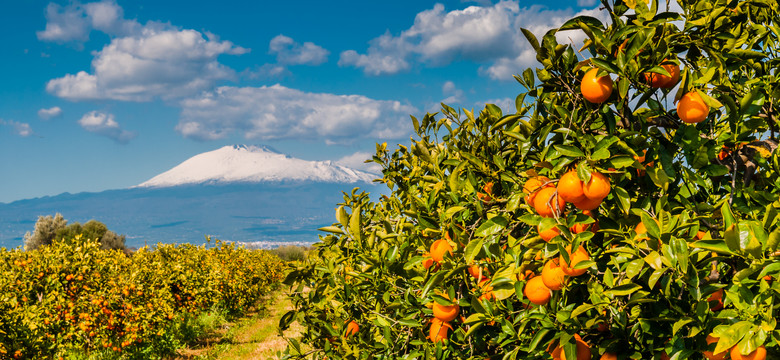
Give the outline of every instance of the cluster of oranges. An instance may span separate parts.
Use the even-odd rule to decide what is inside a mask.
[[[600,104],[606,101],[612,94],[614,87],[614,83],[608,74],[599,76],[599,68],[592,68],[587,70],[581,81],[580,90],[583,97],[588,101],[595,104]],[[679,101],[677,107],[677,113],[681,120],[686,123],[698,123],[704,121],[709,114],[709,107],[697,91],[693,90],[684,94]],[[662,61],[661,67],[670,75],[649,72],[643,74],[646,83],[653,88],[672,88],[680,81],[680,68],[671,60]]]

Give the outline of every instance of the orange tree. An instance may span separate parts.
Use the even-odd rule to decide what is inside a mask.
[[[305,328],[301,341],[290,340],[287,357],[450,359],[780,359],[780,334],[776,326],[780,304],[779,218],[780,156],[777,152],[779,18],[777,0],[680,0],[681,13],[669,11],[667,3],[619,0],[602,2],[605,21],[586,16],[576,17],[538,39],[523,29],[543,67],[515,76],[527,90],[516,98],[516,113],[507,115],[491,104],[478,113],[442,105],[442,112],[412,119],[418,139],[391,152],[385,144],[378,145],[374,160],[384,166],[382,180],[393,193],[372,202],[365,193],[346,194],[336,213],[337,222],[323,230],[316,258],[292,271],[285,282],[296,287],[295,308],[281,319],[282,327],[297,319]],[[583,31],[587,36],[581,48],[558,43],[555,34],[569,30]]]

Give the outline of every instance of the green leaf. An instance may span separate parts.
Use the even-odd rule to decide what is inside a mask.
[[[554,149],[558,151],[561,154],[565,156],[574,157],[583,157],[586,155],[578,148],[573,146],[567,145],[554,145]]]
[[[695,248],[703,249],[716,252],[720,254],[731,255],[736,255],[728,246],[724,240],[718,239],[709,239],[707,240],[700,240],[692,243],[691,246]]]
[[[476,231],[475,235],[479,237],[486,237],[503,231],[508,223],[507,219],[501,216],[496,216],[484,222]]]
[[[471,263],[479,253],[482,248],[484,242],[484,238],[480,238],[477,240],[473,240],[468,243],[465,248],[464,253],[465,259],[467,263]]]
[[[629,283],[630,284],[621,285],[613,288],[609,290],[605,291],[605,295],[610,296],[623,296],[631,294],[641,289],[640,285]]]
[[[536,52],[539,52],[540,46],[539,42],[534,34],[530,31],[524,28],[521,28],[520,30],[529,42],[530,44]]]
[[[778,247],[778,244],[780,244],[780,229],[777,229],[771,233],[768,237],[766,246],[767,250],[771,251],[772,252],[776,251]]]
[[[630,156],[621,155],[613,157],[609,160],[606,167],[611,167],[616,169],[620,169],[631,166],[635,162],[634,158]]]
[[[336,226],[328,226],[324,227],[318,228],[318,231],[328,232],[338,234],[344,234],[343,230],[340,228]]]

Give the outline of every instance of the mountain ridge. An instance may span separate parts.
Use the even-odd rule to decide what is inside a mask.
[[[134,187],[165,187],[196,184],[256,183],[265,182],[306,181],[336,183],[371,183],[378,175],[336,164],[332,161],[312,161],[299,159],[278,152],[269,146],[255,145],[228,145],[215,150],[196,155]]]

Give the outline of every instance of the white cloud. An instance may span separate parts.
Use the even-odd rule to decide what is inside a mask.
[[[598,0],[577,0],[577,5],[581,7],[591,7],[597,4],[598,2]]]
[[[47,20],[45,29],[36,33],[39,40],[56,42],[60,43],[69,42],[83,43],[88,40],[91,30],[95,29],[111,35],[119,35],[124,36],[140,32],[141,26],[136,20],[124,20],[123,9],[113,1],[108,0],[84,4],[71,4],[65,7],[51,2],[47,7],[45,16]]]
[[[62,115],[63,111],[60,107],[56,106],[54,106],[54,107],[46,109],[44,108],[40,109],[37,113],[38,117],[44,120],[48,120],[54,118],[59,117]]]
[[[476,106],[475,110],[481,110],[488,104],[493,104],[499,107],[504,115],[516,113],[515,99],[511,98],[501,98],[497,99],[490,99],[485,101],[479,102]]]
[[[211,34],[206,34],[206,39],[200,32],[193,30],[159,29],[155,26],[145,27],[139,35],[118,38],[114,39],[100,51],[96,53],[92,63],[93,74],[83,71],[48,81],[46,88],[48,92],[60,97],[72,100],[109,99],[129,101],[147,101],[158,98],[168,99],[187,96],[213,87],[216,82],[235,78],[235,71],[217,62],[217,57],[222,54],[243,54],[249,50],[234,45],[228,41],[221,41]]]
[[[123,130],[115,120],[113,114],[110,114],[96,111],[92,111],[85,114],[78,122],[81,127],[90,132],[98,134],[109,138],[119,143],[125,144],[134,138],[138,135],[134,132]]]
[[[442,91],[443,95],[448,96],[439,102],[451,105],[463,101],[463,91],[457,88],[453,81],[446,81],[442,86]]]
[[[33,135],[33,132],[30,125],[28,123],[24,123],[11,120],[6,120],[0,119],[0,125],[7,126],[11,128],[16,134],[22,137],[27,137]]]
[[[410,127],[409,114],[417,112],[414,107],[395,101],[376,100],[358,95],[339,95],[324,93],[309,93],[278,85],[255,87],[221,87],[196,97],[186,99],[181,102],[182,111],[180,121],[176,128],[183,136],[198,139],[220,139],[235,133],[243,134],[246,139],[271,139],[294,138],[322,139],[335,143],[343,143],[359,137],[398,138],[408,135]]]
[[[298,65],[302,64],[311,65],[319,65],[327,61],[329,51],[311,42],[306,42],[302,45],[296,42],[291,38],[280,34],[271,40],[269,46],[269,53],[276,54],[278,64],[293,65]]]
[[[382,169],[380,165],[375,162],[366,163],[365,160],[372,159],[374,153],[362,152],[356,152],[356,153],[349,155],[343,157],[335,161],[335,163],[341,165],[375,174],[381,173]]]
[[[396,36],[386,33],[372,40],[366,54],[361,54],[354,50],[348,50],[341,53],[339,65],[360,67],[368,75],[392,74],[411,69],[411,63],[415,61],[434,66],[445,65],[453,61],[463,59],[481,63],[480,73],[495,79],[512,80],[511,75],[527,67],[536,65],[535,53],[519,28],[529,29],[540,39],[549,29],[560,26],[569,18],[579,15],[588,15],[606,19],[607,14],[594,9],[577,12],[571,9],[553,10],[537,5],[521,8],[517,0],[507,0],[481,6],[471,6],[461,10],[446,11],[443,5],[437,4],[431,9],[417,13],[413,26]],[[581,44],[585,35],[569,31],[557,35],[560,42]]]

